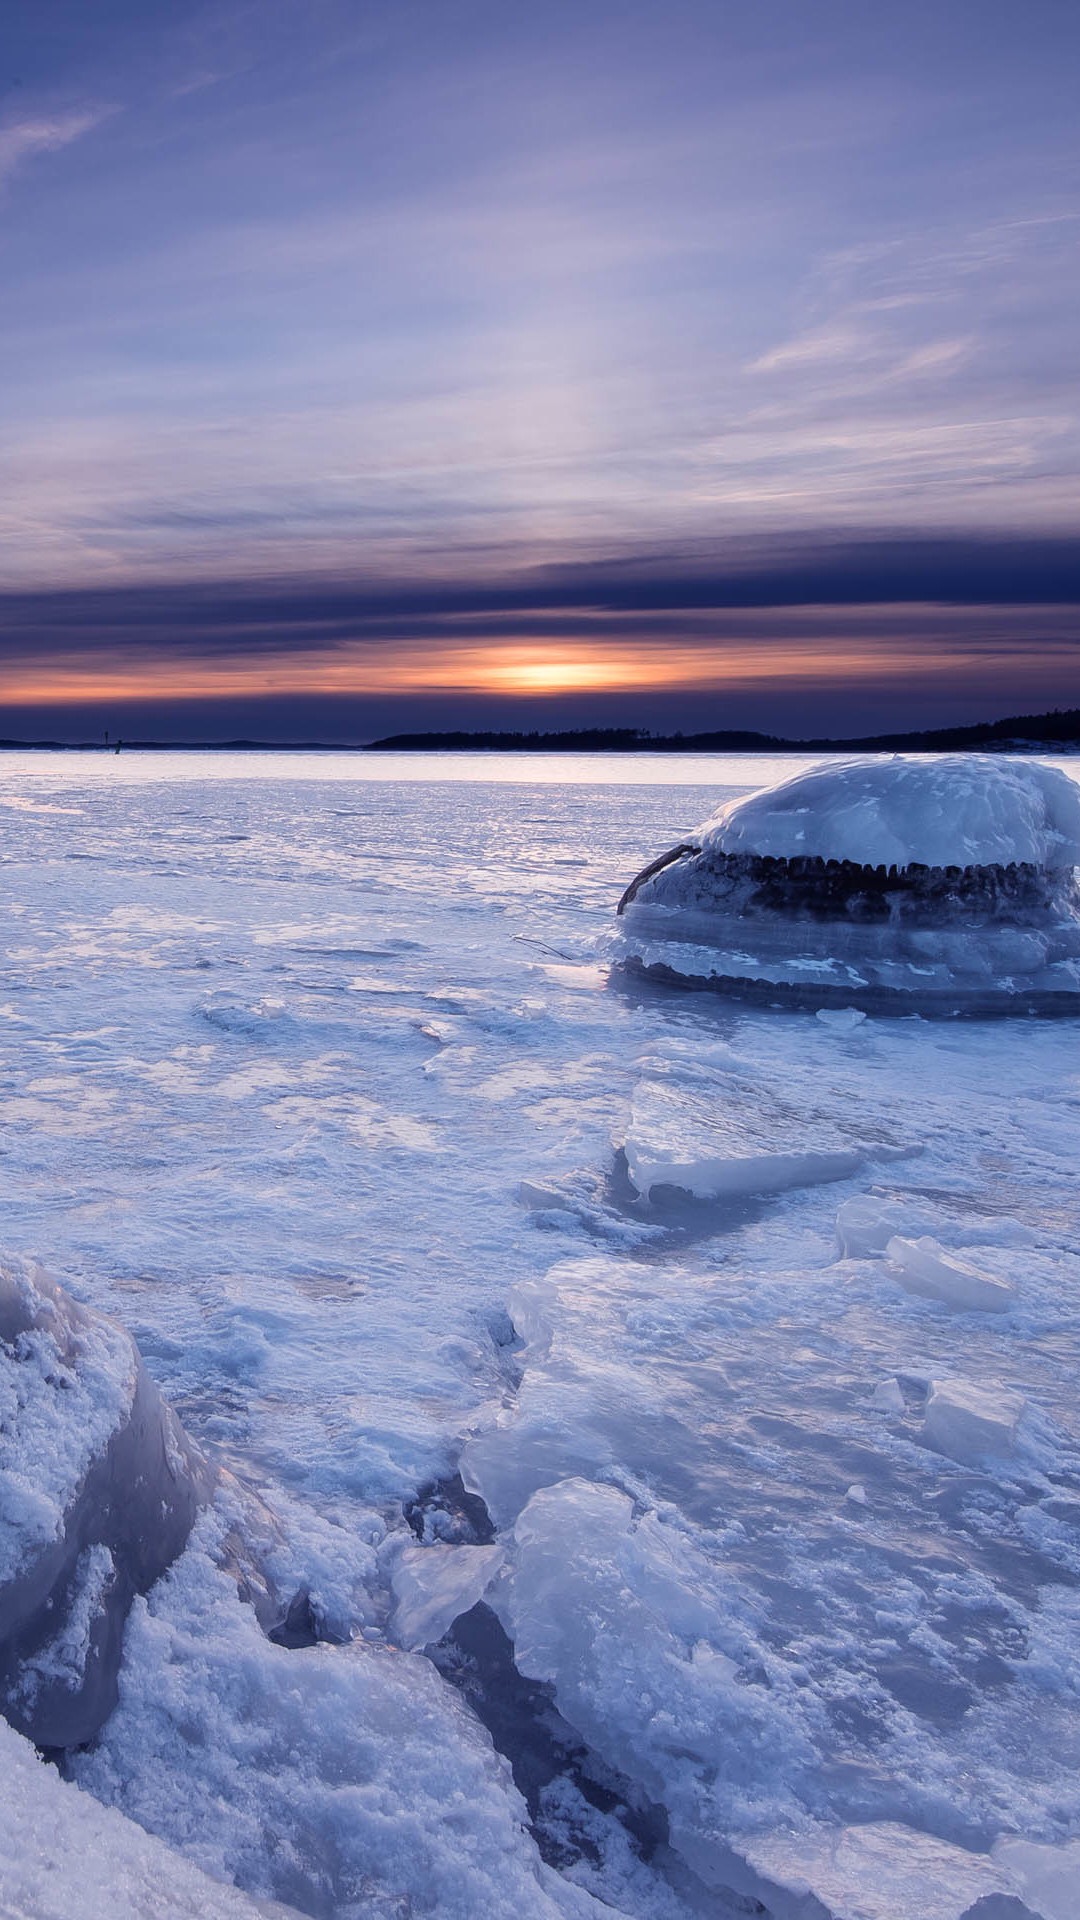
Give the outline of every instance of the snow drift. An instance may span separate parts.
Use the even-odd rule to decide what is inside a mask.
[[[934,760],[901,757],[826,765],[724,806],[695,836],[644,868],[620,900],[623,969],[666,981],[754,998],[867,1010],[898,1004],[933,1012],[1073,1012],[1080,1004],[1080,901],[1075,878],[1080,856],[1080,790],[1064,773],[1039,764],[975,755],[953,755]]]

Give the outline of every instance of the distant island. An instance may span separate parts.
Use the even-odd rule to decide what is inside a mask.
[[[1080,749],[1080,708],[964,726],[838,739],[819,737],[794,740],[748,730],[728,730],[662,735],[636,728],[594,728],[541,732],[440,732],[396,734],[370,743],[365,751],[644,752],[733,753],[896,750],[933,752],[982,748],[991,751],[1012,751],[1043,747]]]

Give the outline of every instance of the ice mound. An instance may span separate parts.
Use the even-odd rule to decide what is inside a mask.
[[[702,831],[703,849],[792,859],[807,856],[885,867],[908,867],[915,863],[931,869],[1028,865],[1050,870],[1080,865],[1080,789],[1064,773],[1037,763],[976,754],[953,754],[935,758],[894,756],[886,760],[826,764],[772,788],[727,804]]]
[[[1080,903],[1075,870],[1080,861],[1080,786],[1056,768],[988,756],[951,756],[830,763],[723,807],[695,836],[644,868],[620,900],[619,962],[625,970],[678,984],[847,1012],[902,1007],[940,1012],[1074,1011],[1080,1003]]]
[[[213,1477],[148,1376],[130,1337],[114,1322],[77,1304],[37,1268],[19,1266],[0,1271],[0,1712],[42,1746],[71,1746],[95,1735],[115,1703],[122,1632],[134,1594],[145,1592],[179,1553]]]

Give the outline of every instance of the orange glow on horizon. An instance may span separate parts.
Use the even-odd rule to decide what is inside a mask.
[[[820,639],[769,644],[733,640],[713,646],[640,641],[604,647],[569,642],[489,642],[465,647],[405,645],[381,650],[358,646],[261,658],[175,662],[102,656],[93,667],[83,657],[55,658],[44,671],[40,662],[9,665],[0,680],[0,700],[9,705],[117,703],[147,699],[213,699],[301,694],[402,695],[436,692],[542,698],[567,693],[743,689],[776,682],[825,684],[851,680],[889,682],[911,674],[911,661],[903,649],[847,635],[825,647]],[[951,670],[963,657],[943,648],[920,662],[920,672]]]

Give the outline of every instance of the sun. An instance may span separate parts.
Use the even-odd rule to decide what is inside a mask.
[[[626,679],[626,663],[592,656],[535,657],[525,654],[491,659],[488,670],[492,687],[507,692],[546,694],[611,687],[621,684]]]

